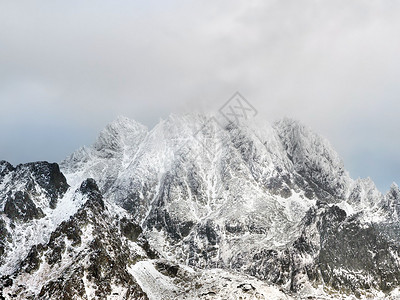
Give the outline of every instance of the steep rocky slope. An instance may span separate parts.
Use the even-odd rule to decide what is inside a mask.
[[[27,254],[29,247],[41,242],[45,237],[51,233],[57,220],[62,218],[62,213],[59,209],[55,209],[58,204],[60,208],[64,207],[64,203],[59,203],[66,193],[69,187],[63,174],[61,173],[58,165],[54,163],[41,162],[22,164],[15,167],[4,161],[0,161],[0,234],[0,273],[6,273],[16,262],[21,257]]]

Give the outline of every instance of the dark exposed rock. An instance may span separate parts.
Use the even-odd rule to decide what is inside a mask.
[[[12,220],[18,220],[27,221],[44,217],[42,210],[36,206],[32,200],[27,192],[18,191],[13,196],[9,196],[5,204],[4,209],[4,213]]]
[[[176,277],[178,273],[179,269],[179,266],[171,263],[171,262],[166,261],[162,260],[164,261],[157,261],[156,264],[156,268],[162,273],[167,276],[172,277]]]
[[[10,235],[6,228],[6,225],[3,219],[0,219],[0,263],[2,259],[2,255],[4,254],[5,250],[5,245],[7,241],[10,237]]]
[[[122,207],[133,214],[137,213],[137,211],[143,203],[142,202],[140,197],[138,193],[132,192],[126,197],[126,198],[122,200]]]
[[[68,189],[68,185],[64,176],[60,171],[58,164],[45,162],[38,162],[23,164],[14,167],[6,161],[0,161],[0,183],[3,183],[4,189],[0,191],[0,206],[2,205],[5,217],[11,220],[9,224],[11,231],[15,228],[14,222],[24,223],[37,219],[43,218],[45,215],[42,209],[43,205],[47,205],[51,208],[55,208],[57,203],[58,199],[62,197]],[[5,231],[0,240],[0,255],[6,251],[6,239],[11,242],[12,231],[8,235]],[[5,230],[4,224],[0,224],[1,230]]]
[[[120,220],[120,228],[123,235],[127,238],[132,241],[137,241],[137,240],[139,236],[142,232],[142,228],[138,225],[133,222],[132,220],[129,220],[125,217]]]
[[[216,292],[212,291],[208,291],[210,292],[202,293],[201,296],[212,296],[216,295]]]
[[[20,172],[24,174],[30,175],[39,186],[45,190],[50,198],[50,207],[55,208],[58,198],[62,197],[69,187],[66,181],[65,177],[61,172],[57,163],[49,163],[44,161],[42,162],[37,162],[18,165],[15,169],[16,173]],[[30,190],[29,184],[27,187],[28,191]]]
[[[394,243],[381,234],[374,225],[365,226],[354,220],[345,222],[333,228],[331,234],[325,236],[322,245],[319,258],[321,272],[324,282],[331,284],[335,288],[345,288],[352,292],[355,292],[359,289],[366,289],[375,288],[386,292],[391,290],[394,286],[398,286],[400,282],[400,266],[397,258],[400,248],[398,243]],[[336,269],[343,272],[331,272]]]
[[[85,287],[82,279],[83,275],[83,268],[78,268],[72,272],[71,276],[67,279],[61,277],[51,281],[44,286],[41,290],[38,296],[39,299],[56,299],[67,300],[77,298],[77,297],[82,298],[86,295]]]
[[[88,199],[85,205],[95,207],[100,206],[101,211],[102,210],[106,207],[104,207],[104,203],[102,195],[94,179],[90,178],[89,178],[82,182],[82,183],[79,190],[82,194],[87,196],[89,198]]]
[[[253,285],[245,283],[242,284],[240,284],[240,285],[236,287],[239,288],[246,292],[253,290],[255,290],[255,287]]]
[[[207,221],[206,224],[202,225],[199,230],[199,234],[205,236],[207,240],[210,245],[216,245],[218,241],[218,236],[217,232],[214,227],[216,226],[210,221]]]
[[[1,183],[4,176],[15,169],[14,168],[10,163],[6,162],[8,161],[1,160],[0,163],[0,183]]]
[[[292,184],[289,178],[285,175],[281,175],[280,177],[274,177],[268,178],[265,184],[266,189],[272,193],[273,194],[282,196],[283,198],[287,198],[291,196],[292,194],[290,187]]]
[[[13,280],[11,278],[8,277],[5,279],[4,280],[3,286],[5,287],[8,287],[12,285],[13,284]]]
[[[182,237],[184,237],[188,236],[191,230],[195,224],[193,221],[185,221],[180,223],[178,228],[180,233]]]
[[[101,194],[97,185],[97,184],[94,179],[90,178],[89,178],[82,182],[82,183],[80,187],[80,190],[82,194],[90,195],[94,195],[96,196],[101,195]]]
[[[27,257],[22,261],[21,266],[21,267],[25,272],[30,273],[34,272],[34,271],[38,270],[39,267],[41,263],[41,254],[43,250],[43,246],[40,244],[32,247]]]
[[[160,254],[151,246],[147,240],[142,237],[143,238],[139,238],[137,242],[143,249],[146,253],[147,256],[151,259],[155,259],[160,257]]]

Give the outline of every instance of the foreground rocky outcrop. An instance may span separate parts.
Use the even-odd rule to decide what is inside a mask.
[[[117,216],[112,216],[104,205],[103,199],[94,180],[87,178],[76,192],[82,194],[86,201],[78,211],[66,221],[62,222],[51,235],[47,243],[33,246],[26,258],[22,260],[16,272],[3,278],[3,297],[23,299],[68,299],[94,297],[103,299],[112,294],[118,297],[121,292],[126,298],[141,299],[148,299],[126,267],[147,256],[146,252],[139,244],[147,244],[144,240],[137,243],[131,239],[126,238],[130,231],[120,232],[120,221]]]

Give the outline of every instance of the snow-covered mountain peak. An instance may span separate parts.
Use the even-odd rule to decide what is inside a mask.
[[[343,174],[344,170],[344,166],[340,157],[327,140],[316,133],[298,121],[292,119],[286,118],[275,123],[274,125],[286,149],[288,155],[291,160],[300,167],[310,167],[315,163],[325,163],[329,167],[338,171]]]
[[[80,148],[65,159],[60,165],[63,169],[71,185],[76,186],[87,178],[92,177],[96,178],[103,186],[108,182],[113,182],[116,178],[118,172],[124,169],[130,162],[135,155],[140,145],[146,137],[148,133],[147,127],[129,118],[120,116],[115,120],[107,125],[100,133],[95,142],[89,147],[85,146]],[[100,173],[104,175],[99,176]]]
[[[283,119],[272,126],[266,122],[249,120],[240,124],[230,124],[211,115],[192,113],[183,115],[171,115],[166,119],[161,121],[149,132],[143,125],[124,117],[120,117],[115,121],[106,126],[93,146],[81,148],[64,161],[61,165],[66,174],[76,179],[76,185],[88,177],[94,177],[102,191],[108,190],[114,183],[118,185],[118,194],[122,192],[121,186],[125,186],[129,190],[142,190],[146,181],[148,186],[156,186],[157,182],[169,171],[186,170],[185,172],[193,172],[193,167],[203,169],[203,178],[218,178],[222,175],[220,169],[235,165],[235,176],[256,180],[254,184],[262,186],[271,192],[287,196],[293,193],[288,190],[303,191],[310,200],[316,197],[326,199],[336,203],[347,200],[353,189],[354,182],[344,168],[342,160],[327,141],[299,122],[291,119]],[[363,190],[374,190],[370,184],[359,183]],[[221,179],[226,177],[227,172]]]
[[[352,181],[347,171],[345,170],[343,162],[338,154],[332,147],[328,141],[297,121],[286,118],[275,123],[274,126],[278,134],[281,139],[289,159],[293,162],[296,171],[312,184],[314,184],[326,192],[325,197],[330,197],[338,199],[345,199],[350,187]]]
[[[110,123],[102,130],[93,146],[94,149],[98,151],[103,151],[108,154],[112,155],[116,152],[120,152],[124,150],[124,148],[130,148],[136,146],[141,139],[146,135],[148,130],[147,127],[135,121],[125,117],[119,116],[116,120]]]

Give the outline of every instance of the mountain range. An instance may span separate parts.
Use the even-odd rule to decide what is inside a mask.
[[[81,147],[60,163],[36,162],[14,166],[5,161],[0,161],[0,299],[358,299],[400,299],[400,286],[400,188],[394,183],[387,194],[381,194],[371,179],[352,179],[342,161],[328,141],[297,121],[285,119],[272,123],[256,120],[239,123],[222,122],[211,116],[197,114],[173,115],[161,121],[151,130],[131,119],[120,117],[106,126],[92,145]]]

